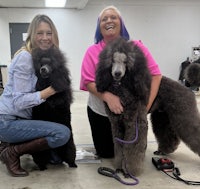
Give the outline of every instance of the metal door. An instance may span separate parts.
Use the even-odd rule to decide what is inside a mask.
[[[28,26],[29,26],[29,23],[9,23],[10,39],[11,53],[11,57],[12,59],[15,53],[23,44],[26,38]]]

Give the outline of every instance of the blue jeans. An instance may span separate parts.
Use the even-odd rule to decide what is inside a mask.
[[[20,119],[14,116],[6,115],[2,115],[1,113],[0,118],[0,141],[4,142],[13,143],[18,143],[33,140],[39,138],[43,138],[44,136],[48,142],[49,147],[54,148],[61,146],[67,143],[70,137],[71,133],[71,132],[67,126],[57,123],[46,121],[36,120],[32,120]]]

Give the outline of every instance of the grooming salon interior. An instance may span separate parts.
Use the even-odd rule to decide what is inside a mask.
[[[131,185],[133,179],[121,177],[123,181],[121,181],[113,175],[103,175],[98,172],[99,167],[113,168],[113,159],[96,159],[90,127],[87,115],[87,108],[88,92],[80,90],[80,78],[82,59],[87,48],[94,43],[94,37],[98,15],[105,6],[114,5],[119,9],[131,39],[136,40],[141,40],[149,50],[158,64],[163,75],[182,83],[184,86],[184,81],[179,77],[184,61],[193,61],[200,58],[200,0],[93,0],[66,0],[64,7],[45,7],[45,0],[0,0],[0,66],[1,70],[0,87],[2,91],[7,81],[7,72],[14,54],[26,38],[28,25],[36,14],[46,14],[52,19],[55,24],[58,31],[60,48],[65,54],[68,60],[68,64],[71,74],[74,99],[71,107],[72,125],[74,140],[77,150],[77,161],[78,169],[71,168],[64,164],[55,166],[51,164],[46,171],[42,171],[36,170],[31,158],[28,154],[21,157],[21,164],[29,170],[29,176],[25,177],[11,177],[7,171],[4,164],[0,162],[0,189],[73,189],[113,189],[111,188],[126,189],[132,187],[144,189],[171,189],[192,188],[191,184],[170,177],[162,171],[157,169],[152,162],[153,153],[157,148],[157,143],[152,131],[151,124],[149,123],[146,153],[143,173],[138,177],[139,183],[135,185]],[[167,156],[179,169],[181,173],[180,177],[186,180],[200,182],[200,159],[198,155],[193,153],[182,141],[177,150],[173,153]],[[197,90],[195,87],[194,91],[198,107],[200,109],[200,98]],[[51,0],[57,2],[58,5],[59,0]],[[123,182],[125,178],[126,183]]]

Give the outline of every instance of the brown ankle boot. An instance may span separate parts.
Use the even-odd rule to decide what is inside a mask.
[[[19,177],[28,176],[28,172],[21,168],[20,163],[20,155],[15,151],[15,147],[14,145],[10,145],[10,146],[5,148],[0,155],[0,160],[4,163],[5,163],[7,168],[9,172],[12,176]]]
[[[1,142],[0,145],[0,153],[7,147],[10,145],[9,143],[5,142]]]
[[[5,163],[7,168],[9,172],[12,176],[20,177],[24,176],[28,176],[28,172],[21,168],[20,163],[20,156],[24,154],[31,154],[35,152],[44,150],[49,149],[49,147],[46,139],[44,138],[39,138],[41,139],[36,139],[31,141],[15,145],[11,145],[5,148],[0,155],[0,160],[4,163]]]

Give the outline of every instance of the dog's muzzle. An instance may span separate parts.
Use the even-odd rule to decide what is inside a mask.
[[[40,73],[43,79],[44,78],[48,78],[51,72],[52,72],[52,68],[48,65],[43,65],[40,69]]]
[[[113,77],[115,81],[120,81],[123,76],[123,73],[119,71],[118,72],[114,72]]]

